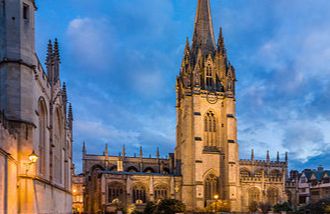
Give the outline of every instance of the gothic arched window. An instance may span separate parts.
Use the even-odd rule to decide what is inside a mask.
[[[147,199],[146,192],[146,187],[141,184],[137,185],[136,185],[133,187],[132,194],[133,203],[142,202],[142,203],[146,203]]]
[[[168,198],[168,189],[166,185],[159,185],[155,187],[154,192],[154,197],[156,201],[160,199],[164,199]]]
[[[257,202],[257,204],[260,200],[260,190],[258,189],[259,188],[253,187],[251,188],[250,188],[248,192],[249,200],[249,204],[253,203],[251,202]]]
[[[279,199],[279,194],[277,189],[275,188],[269,188],[267,191],[267,196],[268,202],[272,205],[273,205],[277,203]]]
[[[206,204],[208,202],[206,201],[213,200],[215,195],[219,194],[218,186],[219,188],[218,181],[218,177],[217,177],[213,174],[211,174],[207,176],[204,182],[204,196]]]
[[[46,173],[46,156],[47,152],[46,151],[46,139],[47,119],[47,110],[45,101],[41,98],[39,101],[38,107],[39,119],[39,157],[40,155],[39,161],[40,159],[39,166],[39,172],[40,174],[45,175]]]
[[[206,84],[206,89],[212,89],[214,84],[212,72],[212,68],[210,64],[208,64],[206,68],[206,74],[205,78]]]
[[[54,154],[54,162],[53,164],[54,168],[53,170],[55,181],[59,183],[62,183],[63,179],[64,157],[63,150],[63,130],[64,128],[62,122],[61,112],[58,108],[55,110],[54,129],[54,137],[53,141],[54,149],[53,156]]]
[[[119,202],[124,202],[125,198],[125,186],[122,184],[118,182],[113,182],[108,184],[108,201],[109,203],[113,203],[117,200]]]
[[[204,143],[206,147],[213,147],[217,146],[217,137],[216,139],[217,127],[216,118],[213,112],[209,111],[204,117],[204,132],[205,130],[204,139],[205,139]]]
[[[240,170],[240,173],[241,177],[250,177],[251,175],[250,171],[246,169],[244,169],[244,168]]]

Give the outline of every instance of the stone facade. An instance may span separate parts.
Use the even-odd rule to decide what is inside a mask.
[[[6,126],[0,123],[1,151],[0,170],[5,170],[4,176],[4,182],[9,182],[11,189],[16,191],[9,191],[5,187],[3,195],[4,201],[3,209],[5,213],[71,213],[71,208],[72,138],[72,107],[67,105],[66,86],[60,82],[60,59],[58,43],[56,39],[53,45],[51,41],[48,46],[48,52],[46,64],[46,70],[44,70],[35,52],[35,36],[34,32],[35,26],[35,15],[36,5],[33,0],[5,0],[0,3],[0,110],[6,117]],[[39,157],[36,163],[32,163],[28,158],[34,151]],[[15,180],[16,184],[10,184]]]
[[[175,152],[166,159],[159,158],[159,150],[156,154],[156,158],[144,158],[141,148],[140,157],[130,157],[126,155],[124,147],[120,156],[109,156],[107,147],[102,155],[87,154],[84,145],[83,152],[83,170],[86,188],[84,194],[85,210],[89,213],[105,210],[114,211],[116,207],[121,206],[127,207],[136,206],[140,207],[148,201],[154,201],[160,198],[173,198],[184,201],[189,211],[201,211],[211,203],[215,201],[216,195],[222,200],[230,201],[232,211],[248,211],[248,207],[251,202],[267,202],[273,204],[287,200],[285,189],[285,183],[287,172],[287,154],[284,161],[280,161],[278,153],[276,160],[271,160],[268,152],[265,160],[255,160],[253,151],[250,160],[240,160],[238,151],[235,86],[236,82],[236,75],[234,67],[229,62],[221,28],[217,44],[215,43],[209,0],[198,0],[198,4],[192,44],[187,40],[179,74],[177,78],[176,91],[177,96],[176,105],[177,116],[176,145]]]

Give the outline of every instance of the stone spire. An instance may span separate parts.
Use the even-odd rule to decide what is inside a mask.
[[[254,149],[252,149],[251,152],[251,160],[254,161]]]
[[[67,112],[67,93],[66,84],[64,81],[63,84],[61,92],[63,102],[64,106],[65,112]]]
[[[83,155],[85,155],[87,151],[86,152],[86,148],[85,141],[83,143],[82,151]]]
[[[194,31],[192,49],[193,54],[196,58],[198,52],[198,48],[202,50],[203,56],[207,56],[210,52],[214,52],[216,47],[215,43],[213,26],[212,21],[210,5],[210,0],[198,0],[197,12],[196,13]]]
[[[182,60],[181,71],[181,73],[187,73],[189,69],[191,57],[191,53],[189,41],[189,40],[187,36],[186,43],[184,51],[184,56]]]
[[[140,153],[139,151],[140,158],[143,158],[143,150],[141,145],[140,148]]]
[[[124,159],[126,155],[126,149],[124,144],[122,147],[122,155]]]
[[[108,144],[105,145],[104,154],[106,156],[108,156],[109,152],[108,154]]]
[[[159,159],[160,155],[159,147],[157,147],[156,154],[157,159]]]
[[[59,46],[57,38],[55,38],[54,47],[53,57],[54,61],[54,82],[58,81],[60,77],[60,70],[59,72],[60,62],[61,64],[60,59]]]
[[[222,30],[222,27],[220,27],[220,30],[218,40],[217,47],[217,51],[223,55],[224,57],[226,54],[226,50],[225,45],[224,38]]]
[[[277,153],[277,157],[276,161],[279,162],[280,160],[280,156],[278,151]]]
[[[49,81],[52,81],[53,79],[53,73],[52,71],[54,59],[53,61],[53,47],[52,42],[53,41],[49,40],[47,48],[47,52],[45,64],[47,69],[47,73]]]
[[[73,127],[73,114],[72,105],[70,102],[69,104],[68,119],[68,124],[70,129],[74,128]]]
[[[285,155],[285,162],[288,163],[288,152],[286,152]]]
[[[267,149],[266,160],[268,163],[270,160],[270,155],[268,150]]]

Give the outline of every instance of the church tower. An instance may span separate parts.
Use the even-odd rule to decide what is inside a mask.
[[[177,98],[176,102],[177,120],[177,138],[175,154],[177,171],[182,175],[182,183],[181,196],[183,201],[187,206],[187,210],[195,210],[202,209],[217,198],[230,202],[232,211],[239,211],[240,207],[239,203],[240,199],[239,185],[239,161],[237,137],[237,130],[235,106],[235,68],[228,62],[222,29],[220,31],[217,43],[215,41],[209,0],[198,0],[192,44],[190,45],[188,39],[184,50],[184,55],[181,66],[180,72],[177,78],[176,86]]]

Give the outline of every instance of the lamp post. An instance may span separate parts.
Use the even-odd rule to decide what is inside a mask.
[[[214,195],[214,201],[215,199],[213,211],[215,214],[217,212],[219,195],[217,194]]]
[[[39,157],[35,152],[34,149],[31,154],[30,154],[28,158],[29,158],[29,162],[25,163],[26,169],[26,176],[28,172],[29,171],[32,164],[36,163]]]

